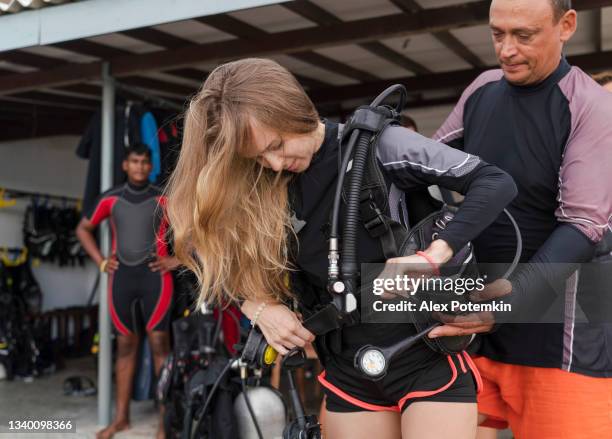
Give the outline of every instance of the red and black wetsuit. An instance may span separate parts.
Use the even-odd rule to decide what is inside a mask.
[[[147,331],[158,330],[167,330],[169,323],[169,313],[173,292],[173,282],[171,272],[162,273],[152,271],[147,265],[157,257],[169,256],[165,237],[168,226],[164,213],[165,200],[159,188],[149,185],[138,187],[126,183],[102,194],[91,212],[85,212],[85,216],[95,226],[105,219],[110,218],[112,234],[112,252],[119,260],[119,267],[109,278],[109,303],[112,320],[119,333],[126,335],[136,330],[135,316],[139,306]]]

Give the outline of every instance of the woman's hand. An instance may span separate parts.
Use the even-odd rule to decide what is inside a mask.
[[[444,240],[434,240],[427,249],[423,251],[425,256],[415,254],[413,255],[388,259],[384,268],[378,278],[384,280],[388,279],[395,280],[398,275],[401,279],[410,278],[428,277],[435,274],[438,267],[451,259],[453,254],[452,250]],[[406,296],[413,293],[409,288],[398,290],[388,289],[380,296],[384,299],[390,299],[397,295]]]
[[[303,326],[295,313],[290,310],[285,305],[276,303],[268,303],[259,314],[256,324],[260,329],[266,340],[273,348],[282,355],[287,354],[290,349],[297,347],[305,347],[308,342],[314,341],[315,336]],[[258,309],[261,303],[247,300],[242,305],[242,311],[251,321]]]

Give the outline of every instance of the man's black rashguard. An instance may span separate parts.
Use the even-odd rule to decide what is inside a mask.
[[[433,138],[479,157],[510,173],[520,192],[508,208],[519,225],[523,240],[522,262],[585,262],[589,260],[595,245],[609,227],[612,214],[612,180],[609,168],[612,163],[612,96],[576,67],[571,67],[563,58],[557,69],[541,83],[531,86],[515,86],[505,81],[501,69],[484,72],[466,90],[452,113]],[[504,324],[497,332],[484,336],[480,353],[494,360],[532,366],[555,367],[597,376],[610,376],[612,372],[612,355],[603,361],[600,354],[612,340],[612,327],[601,326],[601,339],[593,340],[592,327],[576,324],[577,281],[575,277],[567,280],[564,322],[557,324]],[[507,218],[501,216],[475,240],[476,255],[480,262],[508,262],[513,258],[516,246],[515,234]],[[549,290],[522,285],[529,307],[533,300],[547,302]],[[560,278],[563,274],[552,272],[541,275]],[[521,279],[532,274],[520,273]]]

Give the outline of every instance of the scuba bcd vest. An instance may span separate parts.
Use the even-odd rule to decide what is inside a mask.
[[[303,325],[316,334],[321,335],[340,330],[341,326],[356,324],[359,320],[356,295],[364,293],[368,288],[360,277],[355,241],[357,227],[364,227],[370,236],[379,241],[385,259],[413,254],[428,247],[436,230],[445,227],[453,215],[452,209],[447,207],[440,210],[434,210],[415,226],[409,229],[391,216],[387,184],[376,155],[379,138],[384,129],[391,125],[399,125],[399,112],[405,103],[405,88],[395,85],[379,96],[372,105],[359,107],[352,116],[342,132],[340,166],[335,204],[331,217],[329,282],[328,289],[332,296],[332,302],[321,308],[305,320]],[[445,337],[444,340],[432,339],[425,342],[433,349],[444,352],[462,351],[470,341],[470,337]],[[474,260],[471,247],[469,245],[453,258],[452,265],[459,266],[466,260]],[[397,90],[401,92],[400,103],[395,109],[380,104],[384,98]],[[339,214],[339,205],[342,201],[346,204],[341,250],[338,230]],[[415,321],[417,329],[423,326],[423,321]]]
[[[376,152],[382,132],[391,125],[399,125],[399,114],[405,103],[406,91],[403,86],[397,85],[391,87],[376,98],[370,106],[358,107],[342,132],[340,166],[331,219],[329,239],[329,258],[327,291],[332,297],[331,303],[321,305],[313,312],[307,314],[304,326],[312,332],[334,340],[329,344],[333,353],[341,343],[339,334],[343,326],[356,324],[360,320],[357,296],[371,293],[372,273],[361,273],[356,242],[358,228],[363,227],[371,237],[379,241],[385,259],[411,255],[426,249],[453,218],[456,208],[446,205],[439,209],[433,209],[416,224],[409,228],[392,217],[388,194],[388,186],[378,160]],[[438,352],[449,353],[462,351],[470,343],[472,336],[443,337],[432,340],[424,336],[439,323],[428,314],[410,313],[410,317],[419,335],[429,347]],[[456,252],[451,260],[441,268],[444,276],[476,276],[477,270],[472,244],[468,244]],[[467,295],[446,294],[446,298],[428,293],[417,295],[417,300],[448,300],[469,301]],[[394,108],[382,104],[383,100],[398,90],[400,94],[399,104]],[[343,217],[342,238],[339,233],[340,207],[343,202],[346,207]],[[520,255],[520,237],[518,255]]]

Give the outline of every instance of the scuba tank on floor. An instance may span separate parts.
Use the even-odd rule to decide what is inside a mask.
[[[285,405],[279,392],[265,387],[247,388],[246,383],[247,371],[253,371],[256,377],[261,375],[263,370],[272,366],[276,360],[278,354],[267,342],[258,328],[254,327],[250,332],[246,344],[241,348],[242,356],[236,366],[240,368],[243,391],[236,401],[234,407],[241,431],[240,439],[321,439],[320,425],[316,415],[305,415],[303,405],[294,381],[293,373],[295,369],[303,367],[306,360],[305,351],[300,348],[293,348],[281,361],[281,367],[285,372],[288,380],[290,401],[294,419],[286,424]]]
[[[233,410],[238,429],[240,439],[259,439],[257,428],[252,418],[257,419],[263,438],[276,439],[282,439],[287,416],[285,404],[279,392],[269,387],[260,386],[246,389],[246,399],[245,392],[241,392],[234,401]],[[246,402],[251,405],[251,412]]]

